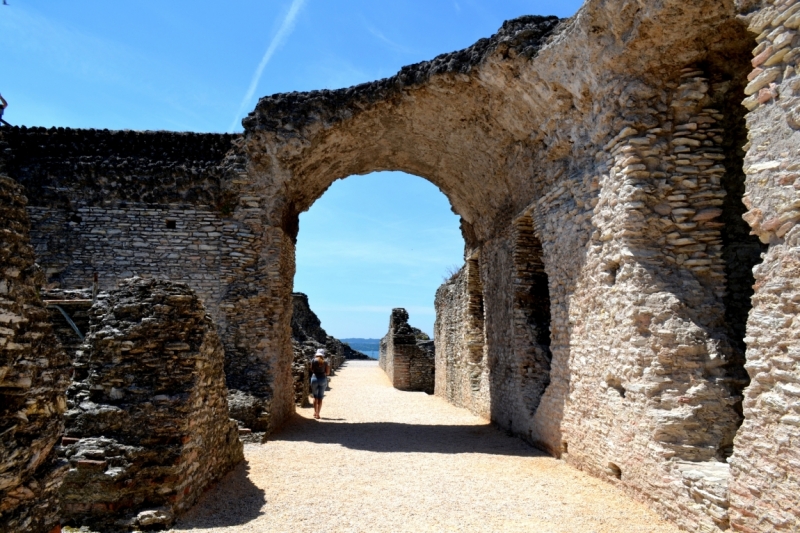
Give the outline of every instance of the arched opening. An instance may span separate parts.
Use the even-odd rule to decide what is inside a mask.
[[[293,319],[293,335],[295,368],[314,351],[312,345],[321,344],[345,358],[361,358],[359,352],[376,359],[381,354],[381,365],[396,388],[434,393],[434,295],[447,271],[462,262],[464,245],[459,228],[459,218],[451,211],[448,199],[433,185],[424,179],[400,172],[379,172],[366,175],[353,176],[334,182],[309,210],[299,215],[296,251],[296,270],[293,290],[307,295],[306,305],[324,330],[313,335],[316,339],[298,338]],[[396,356],[386,364],[382,354],[387,351]]]

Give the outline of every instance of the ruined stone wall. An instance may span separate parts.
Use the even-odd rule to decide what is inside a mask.
[[[184,284],[135,278],[122,282],[118,288],[100,295],[91,311],[90,331],[74,362],[75,376],[68,392],[68,408],[62,452],[70,467],[61,489],[61,509],[66,522],[106,530],[169,525],[178,514],[188,509],[208,487],[244,458],[236,422],[229,419],[224,372],[224,351],[212,321],[196,294]]]
[[[435,348],[433,342],[424,334],[416,328],[411,327],[408,323],[408,314],[403,308],[397,308],[392,310],[390,318],[389,330],[380,343],[379,365],[386,373],[394,387],[400,390],[415,391],[422,391],[430,394],[434,394],[435,354]]]
[[[800,259],[800,161],[798,154],[800,142],[800,1],[759,2],[747,15],[750,30],[755,37],[750,83],[746,90],[748,141],[744,169],[747,175],[745,202],[749,210],[745,216],[754,234],[769,248],[755,271],[755,293],[747,327],[747,370],[752,381],[745,391],[743,423],[736,436],[731,464],[730,496],[732,528],[737,531],[753,532],[796,531],[800,529],[800,401]]]
[[[570,401],[564,417],[561,448],[568,449],[567,461],[641,491],[667,516],[688,529],[727,527],[727,503],[712,499],[697,503],[680,472],[680,461],[717,464],[727,458],[739,419],[733,405],[738,401],[727,367],[735,355],[724,320],[724,267],[719,217],[725,192],[721,184],[725,154],[720,146],[724,133],[718,126],[721,114],[709,107],[713,98],[708,73],[691,67],[680,70],[676,80],[652,96],[653,123],[646,131],[629,125],[598,154],[599,199],[591,217],[592,232],[584,265],[567,308],[570,327]],[[542,223],[542,234],[556,234],[552,218]]]
[[[477,257],[467,261],[460,271],[438,289],[435,298],[436,320],[434,328],[435,348],[435,394],[455,405],[466,408],[480,416],[490,418],[489,372],[486,355],[485,344],[483,291]]]
[[[97,272],[101,289],[112,289],[120,280],[136,275],[185,282],[197,292],[216,323],[226,350],[226,370],[234,414],[255,430],[269,431],[274,417],[281,422],[291,410],[291,383],[282,375],[289,370],[288,349],[271,340],[270,327],[288,328],[288,320],[276,316],[291,288],[275,281],[293,273],[293,252],[286,256],[281,233],[265,231],[259,220],[256,199],[236,192],[243,163],[236,153],[237,136],[230,135],[30,128],[4,128],[3,137],[11,148],[6,158],[9,172],[33,194],[28,210],[32,223],[31,236],[38,262],[46,272],[49,287],[67,288],[90,287]]]
[[[90,286],[94,272],[98,273],[101,289],[110,289],[120,280],[136,276],[155,277],[184,281],[191,284],[215,316],[223,316],[219,308],[227,289],[225,282],[236,279],[247,267],[255,262],[254,243],[256,236],[221,216],[220,212],[204,207],[184,208],[160,205],[144,205],[139,207],[111,208],[87,206],[70,211],[32,206],[29,210],[34,236],[34,248],[51,281],[68,288]]]
[[[506,22],[497,34],[468,48],[402,69],[396,76],[347,89],[262,97],[227,157],[219,150],[200,165],[185,165],[197,138],[159,156],[159,142],[172,146],[170,134],[91,132],[92,141],[69,140],[72,131],[9,132],[16,137],[13,174],[36,192],[37,248],[58,273],[82,272],[71,260],[59,261],[59,249],[74,256],[67,239],[46,240],[45,235],[82,222],[81,208],[95,226],[124,218],[112,209],[140,209],[125,224],[143,220],[143,250],[164,245],[167,211],[181,208],[188,221],[210,227],[203,238],[220,239],[214,213],[237,229],[227,237],[253,252],[228,278],[186,280],[207,293],[226,348],[229,385],[239,388],[251,423],[269,429],[293,411],[291,296],[298,217],[337,179],[378,170],[403,170],[429,179],[443,191],[462,220],[467,269],[439,291],[437,393],[485,415],[505,429],[633,494],[685,529],[694,531],[791,529],[796,516],[791,467],[795,465],[793,336],[796,199],[797,62],[796,2],[739,2],[758,38],[748,34],[732,0],[636,2],[628,0],[588,0],[572,20],[528,16]],[[396,352],[389,336],[382,366],[394,373]],[[762,242],[753,238],[740,220],[747,171],[747,222]],[[132,262],[146,266],[166,259],[134,254]],[[107,155],[119,149],[137,154],[132,163]],[[205,268],[218,268],[213,250],[204,250]],[[747,125],[751,137],[746,162],[742,150]],[[765,260],[754,276],[751,270],[768,244]]]
[[[47,533],[59,524],[58,501],[58,487],[65,474],[65,465],[57,458],[54,449],[63,431],[63,416],[66,406],[64,393],[69,382],[69,361],[52,332],[47,313],[36,291],[43,281],[40,273],[34,266],[34,255],[29,240],[29,223],[25,210],[26,200],[22,187],[4,175],[0,160],[0,530],[11,533]]]
[[[260,191],[274,191],[279,200],[265,203],[269,223],[294,237],[297,214],[308,208],[335,179],[382,169],[404,170],[428,178],[447,195],[461,219],[468,258],[477,258],[483,292],[485,366],[489,375],[489,410],[492,421],[548,451],[629,491],[687,529],[727,527],[726,462],[740,418],[741,391],[748,381],[743,369],[743,317],[747,314],[749,275],[760,249],[736,221],[742,210],[735,198],[742,188],[743,111],[738,106],[748,70],[750,41],[731,0],[686,3],[675,0],[653,3],[590,0],[567,22],[529,16],[507,22],[496,35],[469,48],[403,69],[396,77],[344,90],[269,96],[245,120],[244,148],[251,162],[247,172]],[[537,307],[536,301],[549,301],[549,318]]]

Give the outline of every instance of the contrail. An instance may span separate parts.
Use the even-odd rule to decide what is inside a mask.
[[[228,132],[231,134],[238,124],[242,115],[247,108],[254,95],[261,77],[266,66],[277,49],[282,45],[293,29],[296,16],[307,0],[293,0],[290,8],[278,31],[269,45],[255,72],[249,87],[240,105],[240,107],[229,128]]]

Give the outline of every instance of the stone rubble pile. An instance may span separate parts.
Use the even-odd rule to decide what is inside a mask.
[[[60,454],[69,461],[69,468],[60,492],[63,517],[69,524],[93,527],[102,531],[169,526],[178,514],[188,509],[207,488],[244,458],[237,425],[229,417],[223,368],[224,352],[215,328],[196,294],[184,284],[136,278],[123,281],[116,290],[100,294],[90,313],[90,331],[74,362],[75,376],[67,394],[66,430]]]
[[[44,278],[35,265],[33,252],[29,240],[29,222],[25,210],[26,200],[22,188],[13,180],[4,175],[0,167],[0,529],[5,533],[46,533],[58,525],[58,487],[66,471],[66,466],[53,451],[63,431],[63,414],[66,408],[64,393],[69,383],[69,361],[52,331],[48,314],[39,297],[37,290]]]

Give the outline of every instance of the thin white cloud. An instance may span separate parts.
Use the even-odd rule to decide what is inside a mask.
[[[254,74],[250,85],[230,126],[228,131],[231,132],[236,128],[242,115],[250,104],[254,95],[264,70],[266,66],[276,51],[287,39],[294,27],[295,20],[300,10],[304,5],[307,0],[293,0],[289,10],[278,31],[270,43],[257,68]]]
[[[328,267],[334,264],[358,264],[362,266],[390,265],[394,267],[407,267],[417,270],[436,265],[448,265],[454,262],[446,250],[441,250],[442,244],[438,242],[427,242],[421,241],[412,249],[405,243],[398,245],[392,244],[390,235],[386,240],[371,239],[367,241],[352,239],[333,238],[316,240],[305,240],[297,246],[297,258],[298,266],[315,265]],[[458,248],[464,245],[459,243]],[[325,261],[320,261],[321,256]]]
[[[382,41],[392,49],[398,52],[407,54],[413,52],[412,50],[392,40],[387,37],[380,31],[365,20],[364,21],[366,27],[370,34]]]
[[[461,8],[457,1],[454,0],[453,3],[455,8],[457,12],[461,12]]]

